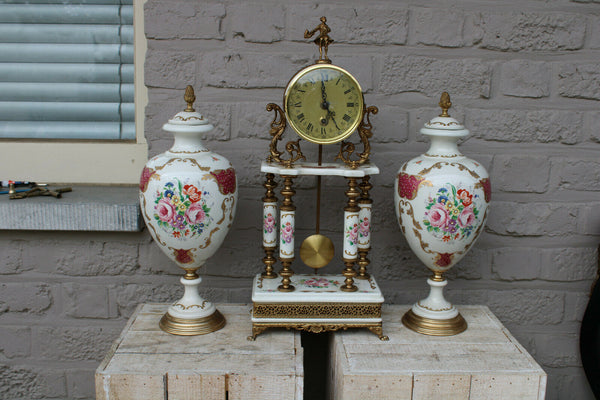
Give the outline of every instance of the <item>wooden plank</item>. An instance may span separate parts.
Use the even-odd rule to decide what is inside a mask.
[[[413,383],[412,400],[429,400],[433,399],[440,400],[469,400],[471,376],[467,374],[465,375],[453,375],[415,375],[413,379]]]
[[[203,400],[221,400],[226,399],[226,380],[224,375],[193,374],[189,375],[173,373],[167,375],[168,400],[197,400],[200,398]]]
[[[96,374],[96,394],[98,400],[132,399],[183,399],[224,400],[227,396],[230,400],[239,399],[303,399],[303,353],[298,332],[274,330],[263,334],[254,342],[246,340],[251,331],[250,305],[216,305],[228,321],[224,328],[211,334],[185,337],[167,334],[158,328],[158,322],[169,306],[165,304],[145,304],[138,307]]]
[[[261,376],[257,374],[248,375],[233,374],[229,376],[228,395],[228,400],[271,400],[294,399],[296,395],[296,387],[295,376],[290,375],[268,376]]]
[[[401,325],[400,318],[410,307],[385,305],[383,309],[384,331],[389,337],[389,341],[383,342],[369,332],[357,330],[337,332],[332,336],[330,360],[332,371],[329,377],[330,388],[329,399],[395,399],[399,398],[418,399],[523,399],[544,399],[547,375],[535,361],[485,306],[467,306],[459,307],[469,326],[468,330],[456,336],[438,337],[418,334]],[[393,385],[396,390],[385,390]]]
[[[165,384],[164,376],[160,375],[141,375],[135,374],[131,375],[123,374],[105,375],[102,378],[102,398],[109,400],[166,400],[165,395]]]
[[[471,382],[471,387],[470,400],[510,400],[514,399],[525,400],[538,400],[539,396],[540,375],[502,375],[496,374],[494,375],[473,375]]]

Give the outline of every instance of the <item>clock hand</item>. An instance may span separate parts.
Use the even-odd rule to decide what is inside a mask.
[[[321,81],[321,90],[322,98],[323,102],[321,104],[321,108],[327,110],[328,110],[329,104],[327,101],[327,97],[325,89],[325,85],[323,81]]]

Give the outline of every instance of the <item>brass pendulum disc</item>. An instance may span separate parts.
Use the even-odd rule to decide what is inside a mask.
[[[300,256],[303,262],[308,266],[315,269],[321,268],[325,266],[333,259],[334,253],[334,246],[330,238],[320,234],[313,234],[304,240],[300,248]]]

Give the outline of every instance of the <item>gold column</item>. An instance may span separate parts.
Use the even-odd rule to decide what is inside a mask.
[[[263,244],[263,248],[265,252],[265,256],[262,260],[265,265],[265,271],[260,275],[264,278],[269,279],[273,279],[277,277],[277,275],[273,270],[273,266],[276,261],[274,254],[276,246],[267,246]],[[266,173],[266,180],[263,185],[266,190],[266,195],[262,198],[263,202],[277,203],[277,198],[275,195],[274,189],[276,188],[277,184],[274,179],[274,173]]]
[[[280,259],[282,264],[282,268],[279,273],[282,278],[281,283],[278,287],[278,290],[282,292],[287,292],[294,291],[295,287],[291,283],[291,278],[294,274],[293,270],[290,267],[294,259],[293,252],[291,257],[285,257],[280,253]],[[281,211],[288,211],[295,212],[296,208],[293,203],[292,196],[296,193],[292,186],[293,184],[291,176],[283,175],[284,182],[284,186],[281,191],[283,198],[282,206],[280,208]]]
[[[370,278],[370,274],[367,273],[367,266],[371,263],[367,256],[371,248],[370,246],[364,250],[359,247],[358,251],[359,257],[358,265],[359,267],[358,272],[357,279],[363,279],[365,280]],[[361,204],[372,204],[373,202],[369,196],[369,192],[374,186],[369,182],[370,176],[367,175],[362,178],[362,182],[359,186],[361,190],[361,197],[358,203]],[[371,235],[371,232],[368,233]],[[370,237],[369,242],[370,244]]]
[[[345,265],[343,273],[345,277],[345,284],[339,288],[346,292],[353,292],[359,290],[355,284],[353,279],[356,275],[356,271],[354,269],[356,258],[349,258],[343,257],[342,259]],[[348,177],[348,186],[349,188],[345,193],[348,198],[348,202],[344,210],[349,212],[358,213],[360,210],[356,199],[360,196],[360,192],[357,188],[356,178],[352,177]]]

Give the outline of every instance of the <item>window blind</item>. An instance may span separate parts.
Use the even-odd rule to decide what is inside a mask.
[[[130,140],[135,139],[134,106],[133,0],[0,0],[0,138],[49,139],[93,139]]]

